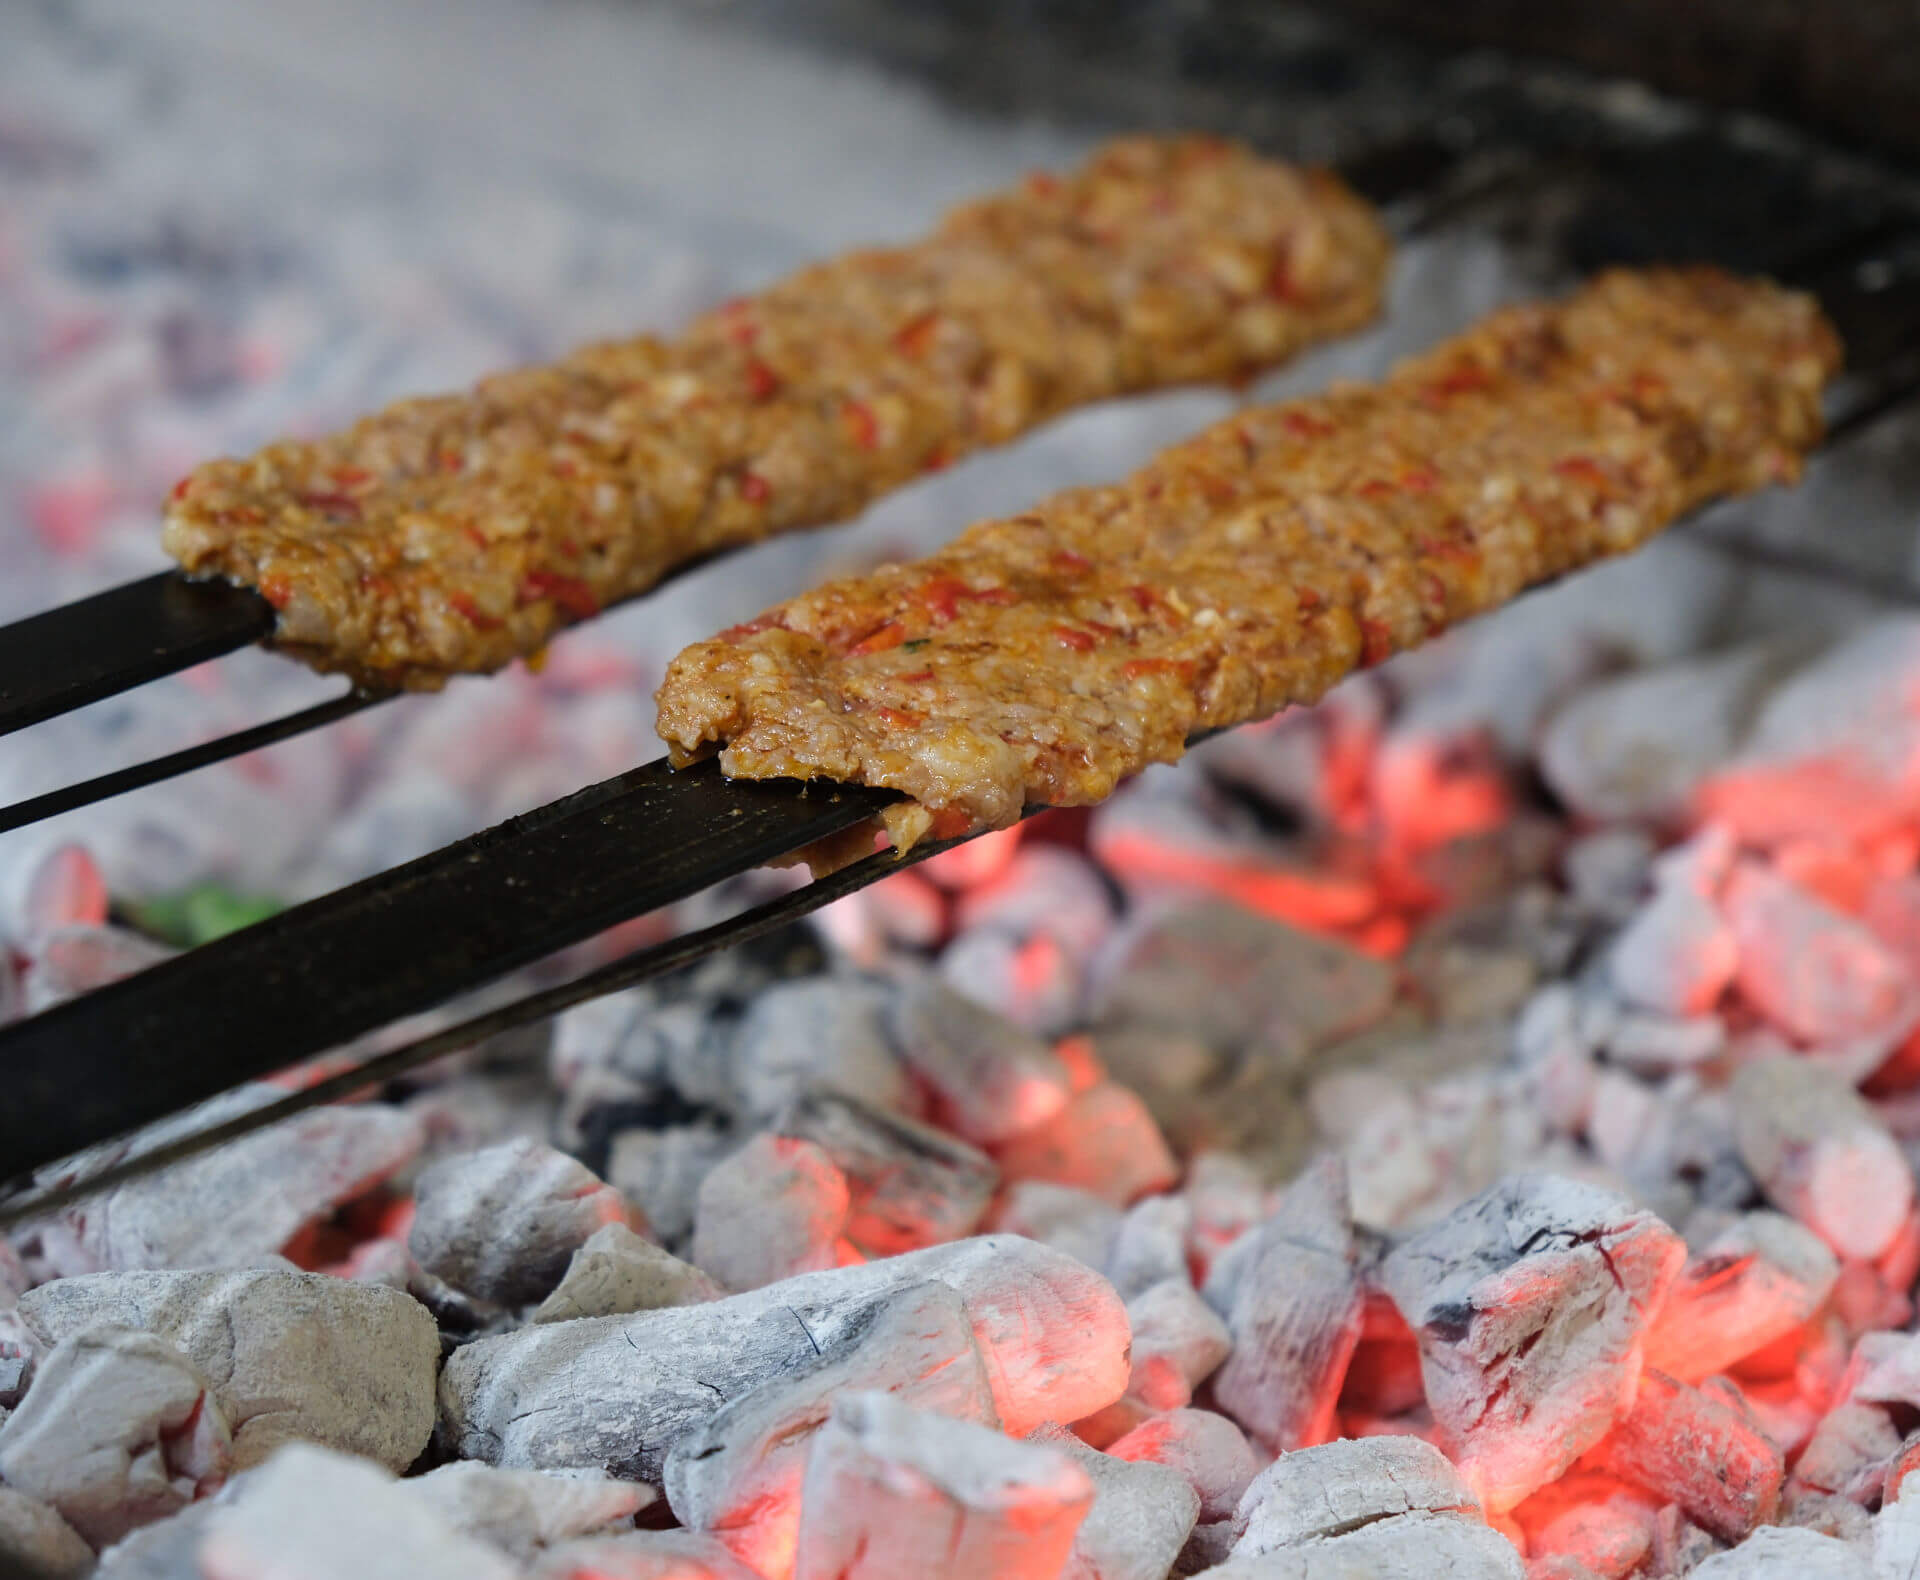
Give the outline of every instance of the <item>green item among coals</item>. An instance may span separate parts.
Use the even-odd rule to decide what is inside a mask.
[[[122,902],[122,910],[135,926],[168,944],[184,948],[197,946],[272,916],[284,908],[283,902],[273,898],[243,894],[217,882],[197,884],[178,893]]]

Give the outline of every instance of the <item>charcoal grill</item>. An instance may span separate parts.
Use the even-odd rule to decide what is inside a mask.
[[[1750,120],[1695,111],[1544,68],[1481,60],[1446,66],[1297,20],[1261,33],[1259,50],[1191,54],[1165,70],[1150,118],[1216,126],[1296,155],[1333,157],[1370,195],[1398,203],[1408,225],[1491,229],[1549,279],[1611,263],[1707,260],[1742,271],[1780,273],[1819,291],[1842,330],[1853,367],[1833,405],[1835,445],[1888,416],[1920,386],[1920,189],[1894,169]],[[891,798],[864,788],[725,782],[711,763],[676,773],[659,761],[1,1030],[0,1158],[14,1177],[470,991],[597,933],[861,822]],[[261,639],[273,612],[252,592],[161,575],[0,629],[0,731],[11,731]],[[882,854],[706,929],[627,954],[572,981],[504,1003],[332,1073],[282,1101],[162,1147],[72,1188],[92,1191],[310,1106],[370,1087],[440,1055],[763,934],[947,846],[928,842],[901,859]],[[2,831],[327,724],[386,699],[351,692],[255,728],[0,810]],[[1722,516],[1688,529],[1724,551],[1807,578],[1842,580],[1894,601],[1920,592],[1863,564],[1764,542]],[[1057,79],[1017,73],[1020,95],[1102,118],[1128,79],[1114,48]],[[863,36],[902,60],[951,64],[953,52],[923,47],[945,24],[844,5],[832,14],[872,23]],[[1018,33],[1050,60],[1071,52],[1074,34],[1026,16]],[[1151,8],[1129,8],[1115,32],[1152,39]],[[50,1204],[44,1194],[8,1206],[13,1221]]]

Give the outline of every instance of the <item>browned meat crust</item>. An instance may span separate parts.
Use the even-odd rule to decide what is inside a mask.
[[[187,570],[257,586],[281,612],[275,642],[319,667],[375,683],[434,687],[452,672],[488,670],[537,651],[557,629],[649,587],[674,568],[721,548],[850,517],[881,492],[1077,405],[1142,389],[1247,376],[1375,316],[1389,249],[1371,209],[1332,178],[1291,168],[1213,138],[1116,141],[1068,178],[1042,176],[953,212],[931,238],[904,248],[850,253],[706,315],[671,343],[648,337],[587,347],[557,364],[501,374],[467,394],[406,401],[319,442],[290,442],[200,467],[174,491],[164,545]]]
[[[1027,803],[1094,803],[1148,763],[1178,758],[1188,736],[1317,699],[1338,679],[1554,576],[1633,547],[1706,500],[1793,478],[1821,432],[1820,389],[1839,363],[1839,342],[1809,297],[1699,270],[1607,274],[1560,304],[1511,309],[1397,368],[1384,382],[1243,413],[1168,451],[1120,485],[1062,493],[1026,514],[972,526],[936,557],[828,584],[677,656],[659,694],[661,732],[681,762],[724,742],[721,766],[731,775],[823,777],[898,788],[937,813],[939,832],[1013,822]],[[903,819],[896,837],[912,837],[928,818]]]

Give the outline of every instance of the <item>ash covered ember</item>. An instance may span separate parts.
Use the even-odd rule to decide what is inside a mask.
[[[1663,759],[1629,714],[1607,719],[1606,739],[1660,766],[1645,814],[1624,816],[1618,776],[1588,782],[1566,734],[1640,683],[1605,678],[1514,725],[1452,693],[1444,728],[1419,677],[1371,677],[1327,711],[1227,740],[1077,821],[1045,820],[841,902],[824,921],[570,1013],[547,1033],[473,1050],[403,1090],[315,1114],[33,1225],[0,1262],[0,1536],[76,1569],[114,1539],[242,1580],[273,1575],[263,1532],[298,1528],[329,1577],[362,1545],[470,1576],[1062,1580],[1448,1575],[1521,1580],[1905,1575],[1920,1550],[1920,1339],[1910,1334],[1920,1241],[1911,1148],[1920,1141],[1920,810],[1823,826],[1802,809],[1831,783],[1832,738],[1796,758],[1795,697],[1892,642],[1878,626],[1766,674],[1710,751]],[[72,843],[48,849],[16,887],[30,978],[54,940],[112,938],[98,866]],[[1726,817],[1725,786],[1765,780],[1770,818]],[[71,1178],[165,1137],[164,1129],[68,1164]],[[1542,742],[1545,797],[1505,739]],[[288,1508],[296,1474],[329,1509]]]

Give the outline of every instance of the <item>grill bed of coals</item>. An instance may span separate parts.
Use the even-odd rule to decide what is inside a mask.
[[[1214,739],[1087,814],[1049,815],[957,847],[750,944],[11,1226],[0,1243],[0,1556],[43,1574],[135,1580],[1143,1580],[1206,1572],[1226,1580],[1897,1580],[1920,1567],[1920,1203],[1920,616],[1900,612],[1912,547],[1912,416],[1896,411],[1819,461],[1804,491],[1719,516],[1344,685],[1322,706]],[[678,640],[792,590],[821,546],[792,545],[559,644],[547,669],[459,686],[0,844],[0,1019],[55,1005],[190,945],[649,756],[645,689]],[[0,484],[41,545],[2,593],[26,609],[139,568],[132,489],[293,414],[376,403],[469,333],[503,356],[538,336],[512,313],[633,260],[560,198],[522,291],[432,294],[412,274],[379,278],[429,326],[399,372],[329,361],[330,274],[160,227],[156,284],[113,194],[82,179],[151,104],[50,12],[19,36],[96,150],[31,120],[0,128],[0,176],[29,260],[63,259],[58,281],[0,270],[0,301],[59,307],[60,332],[0,372],[87,444],[0,450]],[[1538,135],[1612,116],[1643,142],[1626,167],[1578,135],[1570,172],[1408,249],[1384,330],[1288,376],[1290,389],[1365,370],[1574,265],[1704,240],[1741,263],[1793,233],[1848,229],[1909,201],[1891,185],[1747,127],[1707,136],[1670,105],[1533,99]],[[96,747],[142,753],[307,682],[247,654],[19,740],[9,790]],[[1216,408],[1198,395],[1148,413],[1095,413],[992,465],[1019,497],[1125,466]],[[382,1045],[376,1039],[41,1172],[37,1188],[64,1186],[274,1101]],[[853,556],[940,537],[991,499],[976,471],[882,511]],[[764,872],[574,952],[559,971],[707,921],[799,881]],[[666,261],[618,311],[661,318],[738,282]],[[914,154],[972,182],[967,140],[930,109],[889,109]],[[764,231],[718,227],[686,245],[710,257]],[[839,75],[813,97],[835,146]]]

